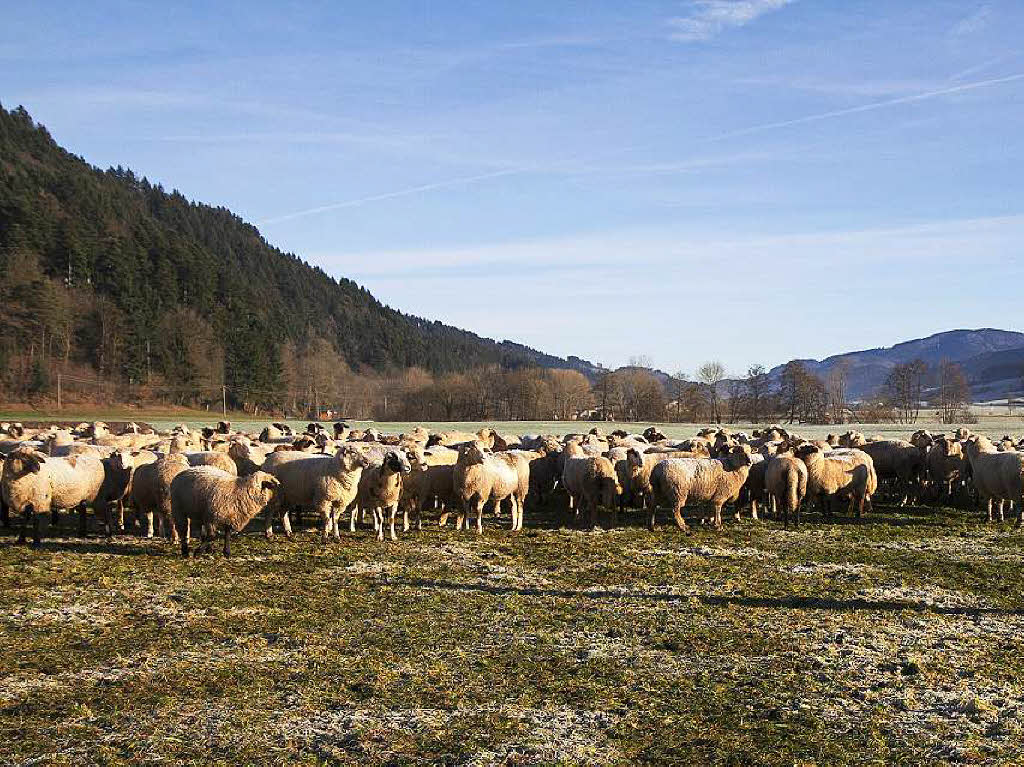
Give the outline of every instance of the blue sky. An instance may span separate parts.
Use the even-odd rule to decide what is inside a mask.
[[[0,31],[0,103],[25,106],[65,146],[101,167],[122,164],[198,200],[227,206],[257,224],[271,243],[363,284],[388,305],[494,336],[615,366],[643,354],[663,369],[691,371],[704,360],[718,357],[731,370],[891,343],[953,327],[1021,327],[1024,246],[1024,3],[1017,1],[698,0],[694,2],[411,2],[5,3]]]

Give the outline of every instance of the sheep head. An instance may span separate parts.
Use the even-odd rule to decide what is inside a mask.
[[[733,468],[739,468],[743,466],[748,466],[752,464],[752,459],[750,449],[748,445],[743,444],[741,445],[733,445],[729,450],[724,461]]]
[[[822,454],[821,450],[816,444],[806,442],[797,446],[793,454],[805,462],[815,460],[815,457]]]
[[[339,447],[336,453],[336,457],[343,468],[347,471],[353,471],[357,469],[369,467],[370,463],[370,458],[354,447],[344,446]]]
[[[384,459],[384,465],[390,472],[398,474],[407,474],[411,473],[412,469],[410,462],[404,451],[396,450],[389,450]]]
[[[46,461],[46,456],[40,452],[31,448],[19,448],[6,455],[4,477],[14,479],[32,473],[40,473],[42,466]]]
[[[484,464],[487,452],[485,445],[478,441],[473,441],[462,446],[459,451],[459,461],[467,465]]]

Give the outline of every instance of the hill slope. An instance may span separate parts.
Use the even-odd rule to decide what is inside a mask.
[[[924,338],[911,340],[886,348],[879,348],[834,355],[822,360],[801,360],[811,372],[825,380],[829,372],[841,364],[848,365],[848,396],[854,400],[872,395],[883,385],[888,374],[895,365],[920,358],[934,368],[943,358],[960,363],[967,373],[975,399],[997,397],[1021,390],[1024,373],[1024,333],[987,328],[973,330],[961,329],[938,333]],[[777,384],[784,366],[780,365],[770,371],[771,380]]]
[[[189,377],[182,368],[187,348],[195,339],[225,357],[224,374],[233,386],[273,388],[282,345],[324,338],[352,365],[383,369],[420,366],[434,372],[456,371],[493,362],[510,368],[529,364],[576,369],[592,374],[596,366],[578,358],[560,359],[512,342],[497,343],[469,332],[405,314],[383,305],[350,279],[335,280],[320,269],[269,245],[255,228],[226,209],[195,203],[123,168],[101,171],[61,148],[23,109],[0,110],[0,272],[4,276],[0,306],[4,360],[27,353],[34,361],[39,347],[49,356],[88,364],[106,375],[137,379],[153,365],[170,381]],[[174,336],[183,323],[188,329]]]

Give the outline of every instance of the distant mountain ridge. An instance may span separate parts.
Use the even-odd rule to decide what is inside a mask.
[[[990,328],[976,329],[959,329],[937,333],[924,338],[909,340],[892,346],[837,354],[821,360],[805,359],[800,360],[808,370],[824,380],[839,364],[847,363],[847,395],[853,401],[874,395],[883,385],[890,371],[898,364],[921,359],[934,369],[943,359],[962,364],[971,386],[974,400],[986,400],[1015,395],[1024,391],[1024,333]],[[784,365],[778,365],[768,372],[774,385],[779,383]]]

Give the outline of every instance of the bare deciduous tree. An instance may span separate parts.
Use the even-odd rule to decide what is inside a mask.
[[[725,369],[720,361],[709,361],[701,365],[697,372],[697,379],[706,386],[704,390],[707,397],[711,413],[711,420],[716,423],[721,421],[718,385],[725,376]]]

